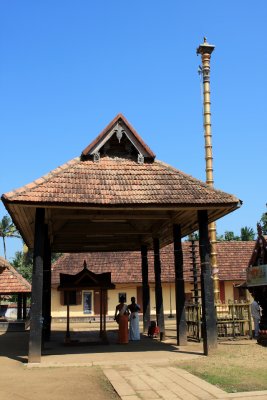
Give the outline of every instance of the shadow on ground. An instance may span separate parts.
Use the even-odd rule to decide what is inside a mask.
[[[131,341],[127,344],[122,345],[117,343],[117,329],[112,328],[107,329],[107,342],[103,342],[99,337],[99,331],[95,326],[88,329],[73,326],[70,337],[71,343],[65,344],[65,333],[63,328],[52,330],[50,341],[44,343],[42,351],[42,358],[46,359],[46,356],[59,355],[82,355],[91,354],[89,356],[114,353],[120,359],[120,354],[131,353],[148,353],[148,357],[159,352],[164,352],[167,358],[169,354],[193,354],[200,355],[202,352],[202,344],[188,343],[187,347],[179,348],[175,343],[175,337],[171,331],[166,330],[166,341],[160,341],[155,338],[150,338],[146,335],[141,335],[141,341]],[[22,332],[7,332],[0,335],[0,352],[2,356],[22,362],[27,363],[28,356],[29,330]]]

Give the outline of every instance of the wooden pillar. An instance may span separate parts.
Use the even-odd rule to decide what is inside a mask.
[[[22,300],[22,316],[23,320],[25,320],[27,316],[27,293],[23,293]]]
[[[150,291],[148,277],[148,260],[147,253],[148,255],[147,246],[142,244],[141,249],[142,271],[142,285],[143,307],[143,333],[147,333],[150,323]]]
[[[106,317],[107,309],[106,311],[107,299],[107,291],[106,288],[103,292],[103,312],[104,316],[103,323],[103,329],[105,333],[106,330]]]
[[[163,340],[165,339],[165,330],[164,317],[163,298],[162,294],[161,275],[160,251],[159,244],[159,239],[154,237],[153,241],[154,253],[154,262],[155,284],[155,288],[156,306],[157,324],[160,330],[160,339]]]
[[[107,291],[105,288],[103,291],[103,333],[102,338],[104,342],[107,342],[106,325],[106,321],[107,307]]]
[[[37,208],[35,218],[35,226],[34,249],[33,265],[32,284],[31,314],[30,329],[29,350],[29,354],[28,359],[29,363],[39,363],[41,360],[42,329],[42,301],[43,279],[43,265],[44,243],[44,228],[45,208]]]
[[[206,210],[198,210],[199,236],[199,248],[201,263],[201,287],[202,309],[202,327],[204,354],[208,355],[209,351],[217,347],[217,337],[216,314],[214,300],[214,296],[212,274],[211,266],[210,261],[210,246],[208,230],[208,215]]]
[[[173,227],[173,234],[174,256],[175,278],[176,304],[176,316],[177,338],[177,344],[181,346],[187,345],[187,328],[185,312],[185,291],[183,273],[183,257],[181,237],[181,229],[180,225],[174,224]]]
[[[48,341],[50,340],[51,328],[51,248],[49,239],[48,234],[48,227],[46,224],[45,227],[44,252],[43,278],[43,293],[42,304],[43,326],[43,340]]]
[[[66,293],[67,310],[67,318],[66,329],[66,333],[65,340],[67,343],[70,342],[70,293],[68,290],[65,292],[62,293]]]
[[[18,293],[17,298],[17,319],[20,320],[22,319],[22,293]]]
[[[103,314],[103,291],[104,290],[100,289],[100,337],[102,337],[103,329],[103,320],[102,322]]]

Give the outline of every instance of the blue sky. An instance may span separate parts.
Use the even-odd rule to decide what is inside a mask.
[[[254,2],[245,0],[201,1],[116,1],[56,0],[36,1],[2,0],[0,7],[0,93],[1,169],[0,190],[1,194],[28,183],[78,155],[118,113],[123,113],[159,159],[199,179],[205,180],[204,145],[200,80],[197,71],[201,61],[196,55],[196,49],[205,36],[216,47],[211,59],[211,100],[215,188],[237,195],[243,202],[243,207],[216,223],[219,235],[229,230],[239,234],[241,227],[248,226],[256,230],[256,224],[266,210],[267,194],[266,180],[267,70],[267,2],[263,0]],[[8,259],[12,258],[16,250],[21,250],[21,240],[9,239],[7,243]],[[0,219],[7,212],[0,203]],[[3,246],[0,242],[0,255],[3,255]]]

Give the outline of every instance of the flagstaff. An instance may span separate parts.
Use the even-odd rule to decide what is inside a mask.
[[[204,36],[204,43],[200,45],[197,49],[197,55],[201,54],[202,61],[202,65],[200,69],[202,75],[203,87],[203,123],[204,127],[205,149],[206,171],[206,182],[210,187],[214,187],[213,170],[212,139],[211,120],[211,112],[210,89],[210,61],[211,55],[215,48],[215,46],[208,43],[206,38]],[[216,241],[216,222],[209,223],[209,235],[211,246],[211,259],[212,273],[214,285],[214,296],[215,302],[220,301],[220,292],[218,270],[217,260]]]

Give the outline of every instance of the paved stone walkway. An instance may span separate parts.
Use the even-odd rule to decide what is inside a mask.
[[[109,366],[107,365],[102,367],[104,373],[122,400],[136,400],[145,399],[154,400],[159,399],[172,400],[176,399],[185,400],[201,400],[219,399],[224,400],[228,399],[245,400],[267,400],[267,391],[256,392],[228,393],[179,368],[174,367],[169,364],[157,366],[143,363],[141,364],[134,364],[130,365],[126,364]]]

